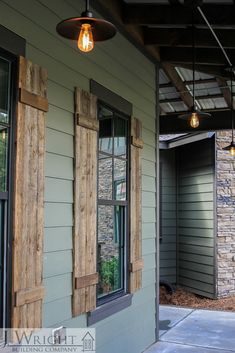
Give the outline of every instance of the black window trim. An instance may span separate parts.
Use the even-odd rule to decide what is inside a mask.
[[[97,205],[104,205],[104,206],[108,205],[113,206],[118,205],[126,207],[126,222],[125,227],[126,235],[126,239],[124,254],[124,266],[123,270],[124,282],[124,287],[118,290],[103,297],[99,298],[97,296],[97,308],[111,301],[113,301],[120,297],[125,296],[127,292],[129,281],[129,274],[128,270],[129,266],[129,244],[130,224],[129,220],[130,214],[130,157],[130,127],[131,121],[130,117],[126,114],[119,111],[115,108],[104,102],[98,99],[97,106],[98,104],[98,111],[101,106],[106,108],[112,110],[113,114],[113,118],[115,119],[120,116],[127,121],[128,125],[127,145],[126,158],[115,157],[121,160],[125,160],[127,164],[127,170],[126,168],[127,177],[127,181],[128,189],[126,190],[127,194],[125,201],[115,200],[113,196],[111,200],[103,199],[99,199],[97,193]],[[97,149],[99,152],[99,147],[98,145],[99,141],[97,141]],[[98,234],[98,223],[97,225],[97,236]],[[112,158],[114,158],[114,155],[112,152]],[[98,182],[98,173],[97,175],[97,184]],[[114,173],[114,170],[111,172]],[[97,258],[98,261],[98,255]]]
[[[121,205],[122,204],[126,206],[128,214],[126,227],[127,231],[126,238],[126,257],[125,262],[126,270],[125,268],[126,275],[125,286],[124,290],[117,291],[111,294],[102,300],[102,297],[97,304],[97,308],[87,314],[87,325],[89,326],[131,306],[133,294],[128,293],[129,275],[129,252],[130,246],[129,242],[130,234],[130,200],[130,142],[131,120],[133,109],[132,104],[120,96],[95,81],[91,79],[90,82],[90,92],[98,97],[98,106],[101,104],[106,107],[123,116],[128,120],[128,124],[127,155],[126,162],[127,160],[127,174],[128,180],[127,201],[117,201],[117,204]],[[114,205],[116,201],[103,200],[101,204]],[[97,205],[99,205],[98,195],[97,193]],[[97,175],[97,181],[98,179],[98,173]]]
[[[10,111],[10,125],[9,129],[10,131],[9,140],[8,173],[8,182],[9,186],[7,192],[1,193],[1,198],[7,200],[8,198],[7,207],[7,211],[6,228],[7,228],[5,245],[4,264],[5,267],[4,272],[5,300],[4,304],[5,308],[4,319],[3,325],[7,328],[11,328],[12,289],[12,217],[13,194],[14,182],[10,182],[14,180],[15,143],[14,145],[15,137],[15,120],[18,98],[18,91],[17,87],[18,75],[18,59],[20,55],[25,57],[26,47],[26,40],[15,33],[0,25],[0,56],[11,63]],[[5,343],[0,341],[0,347]]]

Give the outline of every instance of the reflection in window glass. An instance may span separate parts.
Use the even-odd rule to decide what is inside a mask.
[[[113,132],[112,134],[113,127],[112,120],[110,119],[105,119],[100,121],[100,125],[99,129],[100,133],[99,138],[99,150],[105,153],[112,154],[113,150],[113,137],[112,139]]]
[[[113,161],[112,157],[108,157],[105,155],[100,153],[99,155],[98,174],[98,198],[101,199],[111,200],[112,198],[112,181]]]
[[[126,149],[127,129],[127,121],[118,117],[115,121],[114,126],[114,154],[117,156],[121,157],[126,158]]]
[[[0,122],[8,123],[9,119],[9,99],[10,79],[10,66],[9,62],[5,61],[4,59],[0,58]]]
[[[0,126],[0,191],[2,192],[6,191],[7,187],[7,172],[8,148],[8,132],[6,128]]]
[[[99,141],[98,180],[98,270],[99,274],[98,293],[98,300],[102,303],[106,301],[106,297],[120,295],[125,292],[127,272],[125,261],[127,251],[126,246],[126,240],[127,226],[126,217],[128,203],[127,196],[127,156],[128,120],[125,116],[108,108],[101,106],[99,110],[100,125],[99,126]]]
[[[126,200],[126,162],[127,161],[115,158],[114,159],[114,186],[115,194],[114,196],[115,200]]]
[[[99,276],[98,293],[98,297],[101,297],[119,290],[123,288],[123,279],[122,260],[124,256],[122,242],[123,244],[123,235],[122,233],[123,225],[120,224],[121,218],[117,215],[117,211],[116,207],[112,206],[106,206],[100,205],[98,208],[98,268]]]

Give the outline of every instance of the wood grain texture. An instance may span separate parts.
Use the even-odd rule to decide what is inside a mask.
[[[87,275],[83,277],[76,278],[75,281],[75,288],[78,289],[84,288],[89,286],[94,285],[98,283],[98,273],[94,273],[94,274]]]
[[[16,299],[12,312],[12,327],[17,328],[36,328],[41,327],[42,321],[42,299],[43,295],[42,276],[43,248],[44,224],[44,168],[45,146],[45,115],[43,111],[26,104],[19,102],[17,110],[16,127],[16,148],[14,191],[13,211],[13,300]],[[46,92],[47,74],[45,70],[21,57],[19,63],[19,88],[26,90],[33,94],[41,96],[46,100]]]
[[[20,102],[24,104],[29,105],[39,110],[46,112],[48,111],[48,100],[45,98],[30,92],[25,89],[21,88],[20,88],[19,92]]]
[[[133,266],[130,266],[130,280],[129,291],[133,293],[140,289],[142,285],[142,270],[143,266],[142,253],[142,176],[141,155],[141,151],[143,147],[143,144],[131,144],[131,178],[130,217],[131,228],[130,235],[130,262]],[[137,140],[141,140],[142,132],[142,128],[141,123],[137,118],[132,118],[131,129],[131,143]],[[142,266],[136,265],[138,264],[142,264]]]
[[[97,130],[90,127],[90,121],[94,120],[94,126],[97,126],[97,97],[77,88],[75,91],[75,156],[75,170],[74,191],[75,195],[74,206],[74,253],[73,259],[74,263],[73,280],[73,317],[94,309],[96,305],[96,285],[97,281],[82,281],[85,277],[96,273],[96,255],[97,239],[96,235],[97,213]],[[89,123],[87,127],[78,125],[77,116],[83,116],[83,121],[87,120]],[[78,285],[80,281],[88,285],[84,286]]]

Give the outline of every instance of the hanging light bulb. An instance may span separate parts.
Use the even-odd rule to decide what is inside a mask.
[[[231,146],[230,148],[230,152],[231,156],[235,156],[235,146]]]
[[[189,120],[189,123],[192,128],[197,128],[199,125],[199,118],[197,113],[195,112],[193,112]]]
[[[82,25],[78,39],[78,47],[81,51],[86,52],[87,52],[91,51],[94,47],[94,43],[92,31],[91,25],[87,23],[82,24]]]
[[[83,52],[90,52],[94,47],[94,43],[99,41],[103,41],[107,40],[111,38],[116,34],[116,30],[115,26],[111,23],[102,19],[94,18],[92,13],[89,9],[89,0],[86,0],[86,10],[82,13],[80,17],[69,18],[58,23],[56,29],[59,34],[65,38],[77,41],[77,45],[79,49]]]

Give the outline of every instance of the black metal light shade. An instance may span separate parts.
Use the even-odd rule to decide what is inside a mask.
[[[222,149],[225,151],[229,151],[232,156],[235,156],[235,144],[232,140],[230,144],[230,145],[227,146]]]
[[[94,42],[104,41],[112,38],[116,33],[116,27],[111,23],[107,21],[102,19],[94,18],[92,13],[89,9],[89,2],[90,1],[86,0],[86,11],[83,12],[80,17],[75,17],[66,19],[57,24],[56,30],[59,34],[65,38],[78,41],[78,48],[85,52],[92,50],[94,46]]]
[[[197,128],[202,120],[211,117],[211,114],[207,113],[208,112],[203,112],[199,110],[195,109],[195,107],[192,107],[190,111],[180,115],[179,116],[180,119],[188,121],[189,125],[193,128]]]
[[[65,38],[73,40],[77,40],[83,23],[87,23],[91,25],[93,36],[95,42],[108,40],[113,37],[116,33],[116,27],[108,21],[102,19],[98,19],[93,17],[73,17],[75,18],[70,18],[62,21],[57,25],[56,29],[59,34]]]

